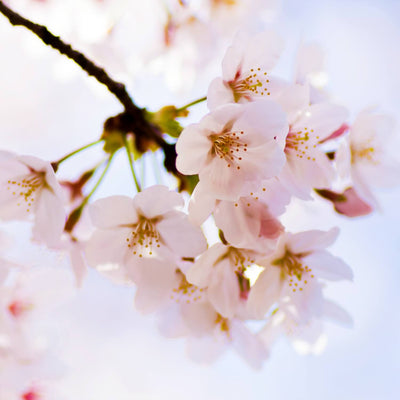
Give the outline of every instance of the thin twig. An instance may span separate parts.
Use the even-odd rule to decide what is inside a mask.
[[[111,78],[104,69],[98,66],[90,60],[82,53],[74,49],[68,44],[64,43],[61,39],[50,32],[45,26],[34,23],[15,12],[5,5],[3,1],[0,0],[0,11],[9,21],[13,26],[23,26],[40,38],[45,44],[55,49],[72,60],[91,76],[92,76],[107,87],[110,92],[114,94],[127,111],[137,108],[128,93],[124,84],[116,81]]]

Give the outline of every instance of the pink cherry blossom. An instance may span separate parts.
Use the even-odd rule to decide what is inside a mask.
[[[61,187],[57,181],[52,167],[50,163],[31,156],[20,156],[7,152],[0,152],[0,218],[3,220],[26,220],[34,216],[33,239],[51,245],[58,242],[64,227],[66,215],[64,208],[64,201]]]
[[[399,183],[399,162],[394,154],[392,145],[395,128],[394,120],[386,115],[374,113],[373,110],[366,110],[360,113],[350,128],[348,141],[343,143],[337,152],[336,159],[339,171],[343,177],[350,175],[351,180],[358,195],[365,201],[373,207],[377,207],[377,202],[373,193],[373,188],[386,187],[394,186]]]
[[[208,105],[210,109],[214,109],[220,105],[228,103],[241,103],[255,100],[256,99],[275,95],[281,88],[281,81],[270,76],[270,72],[276,64],[279,58],[283,45],[282,39],[273,31],[266,31],[250,36],[242,32],[236,36],[232,45],[227,51],[222,62],[222,78],[217,78],[212,81],[209,87],[207,98]]]
[[[152,264],[161,268],[168,264],[171,275],[174,274],[176,260],[194,257],[206,249],[206,242],[201,230],[188,221],[186,214],[176,209],[183,207],[183,199],[177,192],[169,191],[167,187],[159,185],[150,187],[139,193],[132,199],[125,196],[113,196],[98,200],[90,206],[90,211],[93,222],[97,229],[88,241],[85,252],[88,263],[94,267],[108,263],[115,263],[122,267],[126,268],[131,279],[140,280],[140,264]]]
[[[267,100],[242,105],[232,104],[224,105],[208,114],[197,124],[193,124],[184,129],[177,143],[177,169],[186,175],[199,174],[200,182],[206,191],[217,198],[232,201],[239,198],[246,184],[250,182],[258,182],[276,176],[280,171],[284,162],[283,144],[288,130],[285,115],[278,105]]]
[[[289,87],[280,94],[276,99],[286,112],[288,116],[290,128],[286,138],[285,153],[287,161],[279,177],[280,180],[292,194],[304,199],[310,199],[311,188],[329,188],[335,176],[335,171],[331,163],[319,144],[344,124],[348,111],[343,107],[327,103],[320,103],[309,106],[309,87],[297,85]]]
[[[247,289],[240,286],[247,268],[254,263],[257,256],[260,257],[260,253],[246,249],[241,249],[217,243],[204,252],[186,274],[189,282],[201,287],[206,287],[208,299],[218,313],[227,318],[232,318],[236,313],[241,303],[243,296],[241,295],[243,290],[247,291]]]
[[[337,228],[326,232],[316,230],[301,232],[296,234],[286,233],[282,235],[274,252],[258,264],[266,267],[251,289],[248,301],[248,307],[255,316],[262,318],[271,308],[276,303],[289,303],[295,305],[299,320],[307,320],[321,313],[322,286],[319,280],[352,280],[352,271],[343,261],[327,252],[325,248],[333,243],[338,234]]]

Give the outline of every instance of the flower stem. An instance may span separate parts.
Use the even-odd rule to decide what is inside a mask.
[[[57,161],[52,163],[53,169],[57,170],[58,166],[64,161],[78,153],[91,147],[103,141],[103,139],[100,139],[96,141],[88,144],[77,149],[66,155]]]
[[[141,188],[137,178],[136,175],[134,168],[132,157],[128,141],[127,140],[126,136],[124,136],[124,144],[129,161],[130,167],[135,184],[138,193],[139,192],[141,191]]]
[[[205,97],[200,98],[189,103],[181,107],[176,110],[178,112],[183,111],[190,107],[200,103],[207,100],[207,96],[203,96]]]
[[[91,197],[95,192],[98,188],[105,176],[111,164],[111,162],[115,153],[112,153],[109,157],[107,161],[107,163],[101,175],[96,183],[92,189],[89,193],[84,199],[81,205],[83,207],[85,206]]]
[[[106,165],[101,175],[96,183],[88,195],[83,199],[82,203],[71,212],[66,222],[64,229],[67,233],[72,233],[73,229],[80,218],[83,210],[86,205],[91,197],[96,191],[103,180],[111,164],[115,152],[109,156]]]

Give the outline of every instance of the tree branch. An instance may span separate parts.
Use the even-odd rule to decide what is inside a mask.
[[[45,44],[55,49],[72,60],[82,68],[88,75],[92,76],[107,87],[110,92],[116,96],[127,112],[138,108],[134,103],[126,90],[125,85],[112,79],[103,68],[100,67],[90,60],[82,53],[74,49],[68,44],[64,43],[61,39],[50,32],[45,26],[34,23],[15,12],[5,5],[3,1],[0,1],[0,11],[9,21],[13,26],[23,26],[40,38]]]

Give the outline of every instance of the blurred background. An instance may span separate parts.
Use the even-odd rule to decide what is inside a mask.
[[[354,329],[348,329],[326,324],[326,331],[329,341],[325,352],[318,356],[299,356],[284,339],[274,346],[271,357],[260,372],[251,370],[231,351],[211,366],[196,365],[186,357],[184,340],[169,340],[159,334],[153,317],[139,315],[133,308],[133,289],[116,285],[95,271],[90,271],[86,280],[74,299],[57,309],[46,322],[53,339],[52,347],[63,364],[64,371],[57,380],[65,399],[84,400],[232,399],[395,400],[400,398],[398,378],[400,371],[400,291],[400,187],[377,192],[382,208],[370,216],[350,220],[335,214],[326,202],[300,203],[292,208],[289,226],[293,230],[341,228],[341,235],[331,250],[346,261],[354,270],[354,283],[337,283],[329,286],[327,293],[354,317]],[[287,46],[276,73],[289,78],[293,75],[295,54],[300,43],[320,43],[326,54],[327,87],[337,102],[348,107],[354,116],[365,107],[373,106],[400,119],[400,2],[396,0],[307,0],[257,1],[268,10],[259,24],[268,22],[284,36]],[[104,120],[120,111],[120,106],[109,93],[72,63],[44,45],[24,29],[13,27],[0,15],[0,148],[53,160],[99,137]],[[6,2],[34,20],[42,22],[103,64],[116,77],[126,82],[137,103],[153,111],[166,104],[180,105],[205,95],[209,81],[220,74],[220,62],[232,32],[210,49],[210,61],[205,68],[186,55],[181,58],[189,76],[183,84],[179,79],[181,66],[177,62],[181,55],[155,48],[150,51],[157,37],[157,9],[149,3],[134,0],[110,2],[64,0],[60,1],[10,0]],[[112,194],[134,194],[134,188],[125,183],[131,179],[125,158],[121,156],[116,159],[106,180],[97,193],[97,198]],[[63,165],[61,173],[70,178],[84,165],[90,166],[98,154],[94,150]],[[48,256],[43,263],[43,249],[34,249],[29,254],[29,262],[34,265],[60,263],[59,257]],[[9,226],[10,231],[18,238],[14,245],[16,258],[27,248],[19,227]],[[195,43],[208,40],[200,30],[194,34]],[[206,107],[199,106],[193,113],[193,120],[202,115]],[[120,19],[124,27],[119,30],[113,25]],[[252,24],[252,18],[246,15],[247,24]],[[237,21],[245,21],[242,13]]]

